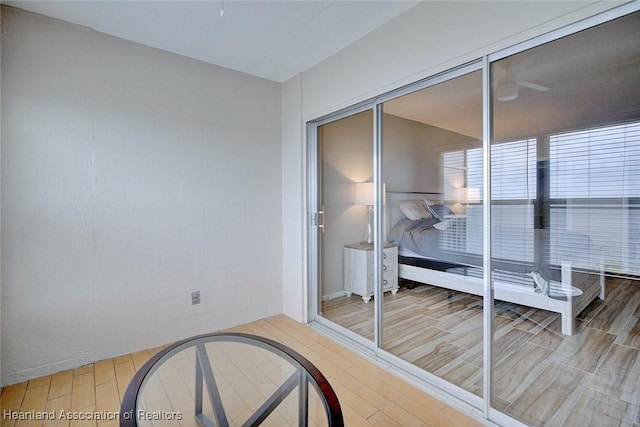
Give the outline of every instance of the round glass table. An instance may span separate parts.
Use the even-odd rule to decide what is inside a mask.
[[[120,427],[177,425],[214,427],[233,426],[344,426],[343,417],[337,396],[324,375],[307,359],[290,348],[267,338],[241,333],[213,333],[183,340],[164,349],[151,358],[134,376],[126,391],[121,406]]]

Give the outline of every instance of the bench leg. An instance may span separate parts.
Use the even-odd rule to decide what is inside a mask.
[[[561,315],[562,330],[562,334],[572,336],[575,332],[575,319],[572,315],[572,310],[565,310]],[[566,302],[569,304],[572,304],[570,299]]]
[[[575,331],[575,321],[573,309],[573,299],[571,295],[572,283],[572,267],[570,262],[561,262],[561,272],[562,288],[567,290],[568,295],[561,314],[562,332],[565,335],[574,335]]]

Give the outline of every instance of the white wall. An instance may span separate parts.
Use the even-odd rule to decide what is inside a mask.
[[[622,2],[590,2],[570,1],[548,2],[527,1],[517,2],[489,1],[469,2],[423,2],[334,55],[296,78],[302,80],[301,97],[301,112],[294,112],[308,121],[415,81],[449,69],[579,20],[614,7]],[[306,262],[306,247],[297,253],[289,252],[283,266],[284,272]],[[282,164],[292,175],[306,176],[306,166],[303,161]],[[283,192],[289,194],[303,194],[303,182],[283,182]],[[291,282],[285,283],[284,293],[302,294],[295,287],[305,287],[307,282],[298,284]],[[304,230],[306,212],[302,212],[295,223],[290,221],[286,226]],[[283,210],[296,209],[305,201],[290,199],[284,201]],[[304,150],[305,138],[301,137],[296,147],[292,140],[287,140],[287,148],[297,151]],[[284,307],[285,313],[297,318],[298,311],[293,303]],[[283,125],[299,127],[294,120],[283,119]],[[306,308],[307,301],[298,301],[298,306]],[[285,86],[293,84],[286,81]]]
[[[306,243],[305,236],[306,222],[301,220],[304,215],[306,202],[305,178],[299,165],[305,163],[306,152],[301,141],[303,133],[303,123],[301,114],[302,86],[301,76],[299,75],[282,85],[282,164],[288,166],[282,168],[282,198],[283,202],[282,219],[282,234],[283,249],[282,258],[288,268],[283,268],[283,311],[293,318],[302,321],[305,306],[300,302],[307,301],[307,290],[304,285],[307,272],[303,262],[296,262],[303,252]],[[297,167],[289,167],[289,165],[298,165]],[[286,260],[295,260],[290,263]]]
[[[441,152],[448,147],[477,141],[470,137],[425,124],[391,115],[385,114],[383,120],[383,180],[386,184],[387,191],[417,192],[432,192],[437,193],[442,191],[440,170],[441,164],[440,160]]]
[[[282,165],[280,85],[6,7],[2,16],[2,384],[10,383],[261,318],[282,312]],[[200,290],[203,303],[191,306],[190,291]],[[285,159],[298,165],[301,159]]]
[[[484,55],[494,52],[613,7],[624,2],[606,1],[547,1],[542,3],[535,1],[487,1],[423,2],[317,65],[303,73],[303,111],[305,120],[310,120],[407,84],[480,58]]]

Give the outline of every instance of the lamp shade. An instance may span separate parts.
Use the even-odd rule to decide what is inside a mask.
[[[451,202],[465,202],[467,199],[467,192],[465,187],[454,187],[445,192],[444,200]]]
[[[374,205],[374,187],[372,182],[363,182],[361,183],[356,183],[356,190],[355,205]]]
[[[480,189],[476,187],[466,188],[467,195],[466,193],[466,199],[468,203],[477,203],[481,201],[480,196]]]

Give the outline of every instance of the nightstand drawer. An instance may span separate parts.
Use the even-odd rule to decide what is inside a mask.
[[[383,251],[383,271],[394,271],[397,263],[397,248],[388,248]]]
[[[384,260],[383,262],[383,266],[382,267],[383,273],[388,272],[386,271],[391,272],[395,270],[395,264],[394,262],[390,260],[388,261]],[[373,276],[374,272],[373,266],[373,262],[371,262],[369,266],[368,273],[371,276]]]
[[[391,271],[385,271],[383,275],[383,290],[388,290],[393,288],[396,287],[395,276],[395,274],[393,270],[389,270]]]

